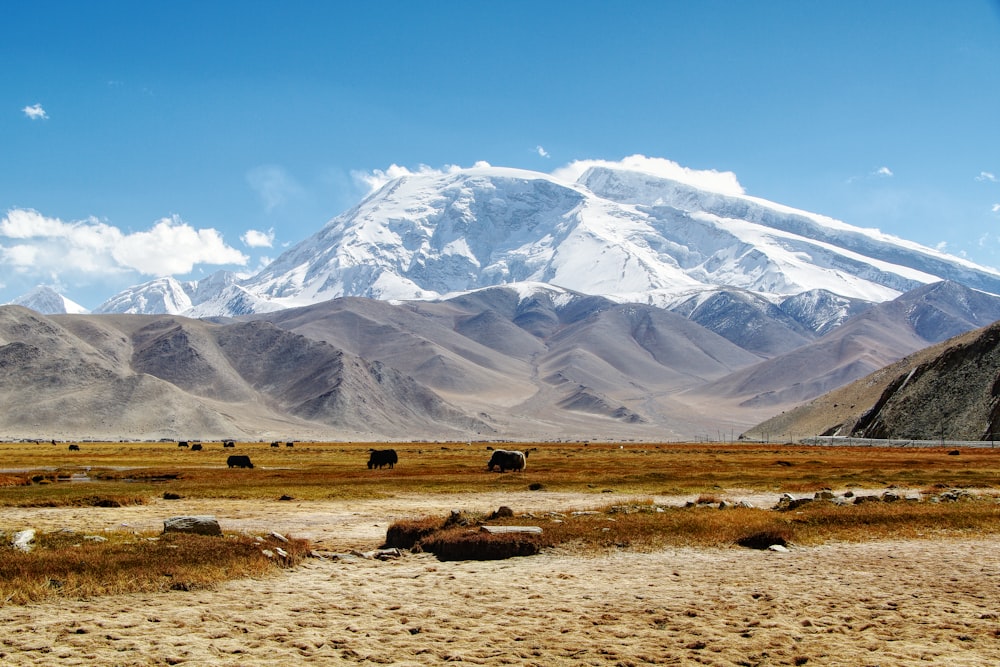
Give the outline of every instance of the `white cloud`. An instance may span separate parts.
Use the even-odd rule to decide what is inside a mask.
[[[872,174],[873,176],[882,177],[890,177],[895,176],[891,169],[886,166],[882,166],[875,170]]]
[[[369,193],[376,191],[387,183],[402,177],[416,174],[439,173],[450,173],[458,168],[453,166],[447,166],[442,170],[437,170],[425,165],[420,165],[415,172],[406,167],[393,164],[385,170],[375,169],[370,172],[356,171],[351,172],[352,178]],[[490,166],[486,162],[477,162],[475,167]]]
[[[941,252],[947,252],[948,242],[946,241],[940,241],[933,247],[937,250]]]
[[[41,104],[28,105],[22,109],[23,113],[31,120],[43,120],[48,118],[48,115]]]
[[[274,165],[263,165],[253,169],[246,175],[246,179],[250,186],[255,190],[269,212],[291,199],[299,197],[304,193],[304,189],[297,182],[284,168]]]
[[[63,276],[82,276],[95,277],[119,275],[132,271],[145,275],[158,276],[189,273],[197,264],[223,265],[227,264],[246,265],[249,257],[226,245],[220,233],[213,229],[195,229],[176,216],[159,220],[149,230],[125,234],[118,228],[93,218],[70,222],[48,217],[30,209],[12,209],[0,221],[0,266],[21,274],[44,276],[49,280]],[[3,239],[14,240],[12,244],[2,244]]]
[[[976,181],[983,181],[996,183],[999,182],[997,178],[993,173],[985,171],[981,171],[980,175],[975,178]]]
[[[651,158],[640,155],[633,155],[616,162],[601,160],[582,160],[573,162],[552,172],[552,176],[561,180],[575,182],[589,167],[603,167],[643,172],[660,177],[680,181],[707,190],[724,194],[743,195],[744,190],[733,172],[722,172],[714,170],[700,170],[683,167],[672,161],[660,158]],[[454,165],[447,165],[440,170],[421,164],[414,170],[395,164],[384,170],[376,169],[370,172],[352,171],[351,176],[359,186],[366,189],[368,193],[374,192],[393,180],[410,175],[442,174],[453,174],[465,168]],[[490,163],[478,160],[471,168],[476,169],[491,168]]]
[[[746,193],[735,175],[732,171],[700,170],[684,167],[673,161],[661,158],[652,158],[637,154],[625,158],[617,162],[602,160],[578,160],[552,172],[552,176],[568,181],[575,181],[590,167],[601,167],[637,171],[663,178],[679,181],[698,188],[723,194],[741,195]]]
[[[242,242],[247,246],[253,248],[272,247],[275,236],[273,228],[265,232],[254,230],[248,230],[240,237]]]
[[[549,158],[550,154],[540,145],[536,146],[536,151],[538,155],[544,158]]]
[[[991,207],[991,211],[994,213],[1000,213],[1000,203],[996,203]]]

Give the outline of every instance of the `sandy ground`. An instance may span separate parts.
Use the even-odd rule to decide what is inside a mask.
[[[531,557],[491,562],[440,562],[428,554],[407,555],[398,560],[315,559],[266,579],[228,582],[212,590],[107,597],[0,607],[0,661],[6,665],[244,665],[349,664],[432,665],[449,662],[483,665],[631,665],[654,664],[752,665],[1000,665],[1000,551],[997,539],[950,540],[827,545],[781,553],[736,549],[671,549],[650,554],[620,553],[588,557],[557,551]],[[522,494],[398,498],[360,502],[297,502],[161,501],[135,508],[3,510],[0,529],[158,530],[167,516],[213,513],[226,530],[271,530],[311,539],[325,552],[378,547],[391,520],[457,509],[487,511],[506,504],[519,512],[575,509],[613,502],[616,497],[526,492]],[[762,506],[777,498],[749,497]]]

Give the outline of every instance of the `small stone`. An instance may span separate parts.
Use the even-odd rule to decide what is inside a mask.
[[[25,552],[31,551],[36,534],[35,529],[27,529],[15,533],[12,539],[12,546],[17,550]]]

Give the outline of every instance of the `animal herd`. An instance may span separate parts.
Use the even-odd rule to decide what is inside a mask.
[[[486,469],[491,472],[495,469],[502,473],[509,471],[522,471],[526,466],[528,453],[517,450],[506,450],[499,449],[493,450]],[[398,461],[398,453],[393,449],[385,449],[381,450],[369,449],[368,469],[381,469],[385,466],[392,470]],[[248,455],[230,455],[227,459],[227,467],[232,468],[245,468],[250,469],[254,467]],[[192,451],[203,451],[203,445],[199,442],[178,441],[177,446],[181,448],[188,448]],[[226,440],[222,443],[224,448],[235,448],[235,441]],[[68,448],[72,451],[80,451],[79,444],[70,444]],[[281,446],[281,442],[275,441],[269,444],[273,449]],[[293,447],[293,442],[287,441],[285,447]]]

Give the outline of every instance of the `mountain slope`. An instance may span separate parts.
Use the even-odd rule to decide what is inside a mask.
[[[821,396],[810,402],[752,427],[743,436],[750,439],[770,438],[778,434],[800,437],[811,435],[829,435],[878,438],[930,440],[997,440],[1000,433],[1000,321],[924,349],[852,383]]]
[[[178,317],[125,315],[44,317],[18,306],[0,307],[0,395],[5,409],[0,412],[0,430],[23,437],[114,437],[148,438],[309,436],[342,437],[401,437],[418,433],[490,433],[493,427],[452,407],[421,384],[379,362],[370,363],[324,344],[264,323],[215,324]]]
[[[800,404],[894,362],[904,356],[955,335],[1000,320],[1000,297],[972,290],[952,282],[942,282],[918,288],[892,301],[873,306],[814,342],[693,390],[694,394],[704,397],[714,396],[737,404],[776,411]]]
[[[687,428],[704,428],[705,414],[698,406],[683,405],[671,398],[677,391],[720,377],[761,359],[685,318],[653,306],[617,303],[539,284],[487,288],[445,300],[395,303],[349,298],[254,317],[349,350],[364,357],[380,359],[429,387],[468,414],[488,413],[502,432],[519,437],[564,435],[621,437],[627,432],[641,438],[682,437]]]

